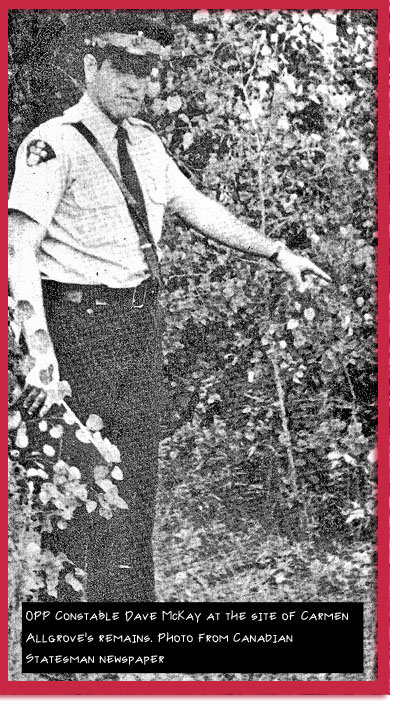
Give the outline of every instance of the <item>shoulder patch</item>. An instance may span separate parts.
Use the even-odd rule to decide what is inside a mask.
[[[26,162],[29,167],[34,167],[40,164],[48,161],[52,159],[56,158],[56,154],[53,148],[46,142],[40,139],[34,139],[29,142],[27,146],[26,157]]]

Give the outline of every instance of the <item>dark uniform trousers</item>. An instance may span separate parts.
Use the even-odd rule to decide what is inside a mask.
[[[128,299],[103,304],[73,303],[57,296],[53,289],[44,287],[44,300],[49,329],[59,363],[61,379],[69,380],[73,397],[67,402],[84,424],[91,413],[99,415],[104,421],[103,435],[119,448],[124,479],[116,482],[120,495],[128,504],[128,510],[114,509],[112,518],[107,520],[99,515],[98,510],[88,514],[84,505],[76,510],[66,530],[45,535],[44,544],[56,552],[63,551],[72,563],[85,570],[85,597],[87,601],[155,601],[155,591],[152,543],[157,483],[157,464],[160,433],[160,402],[162,362],[161,342],[162,322],[161,311],[155,300],[133,309]],[[89,498],[93,500],[93,489],[101,493],[93,478],[93,465],[101,463],[101,457],[92,444],[83,444],[75,437],[75,427],[65,427],[62,459],[80,469],[83,482],[89,486]],[[59,585],[58,596],[60,600],[73,601],[80,597],[66,582]]]

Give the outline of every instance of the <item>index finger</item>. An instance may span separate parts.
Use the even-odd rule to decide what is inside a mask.
[[[310,272],[314,273],[322,279],[328,282],[331,282],[332,280],[330,276],[316,265],[313,263],[311,263],[302,270],[306,272]]]

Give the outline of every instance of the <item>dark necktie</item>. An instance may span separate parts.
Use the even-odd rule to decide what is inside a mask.
[[[133,197],[136,203],[136,211],[140,219],[139,226],[135,214],[130,209],[130,213],[138,233],[139,239],[151,276],[160,282],[160,269],[155,245],[150,232],[146,207],[139,179],[132,161],[129,155],[127,145],[128,135],[125,127],[119,126],[116,133],[118,158],[120,166],[121,176],[127,188]],[[140,221],[143,224],[141,229]]]

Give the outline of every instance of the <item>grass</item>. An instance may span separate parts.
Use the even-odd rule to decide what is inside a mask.
[[[214,673],[210,674],[131,674],[125,673],[117,675],[119,681],[230,681],[370,681],[374,679],[374,592],[372,558],[372,547],[368,544],[347,545],[333,543],[324,549],[305,542],[290,544],[288,540],[280,537],[266,538],[264,528],[255,522],[246,531],[231,532],[222,523],[197,532],[188,522],[181,522],[182,526],[171,535],[168,519],[160,515],[157,528],[155,556],[156,560],[158,599],[163,601],[224,602],[242,601],[255,602],[347,601],[364,603],[364,674],[267,674]],[[95,680],[106,679],[107,675],[81,675],[81,680]]]
[[[277,535],[269,535],[258,521],[249,521],[232,529],[228,522],[211,520],[208,524],[196,529],[192,520],[178,520],[171,512],[171,500],[166,508],[160,505],[155,538],[155,551],[158,597],[159,601],[226,602],[319,602],[364,602],[364,674],[268,674],[268,670],[261,674],[220,673],[204,674],[153,673],[149,674],[75,674],[64,678],[85,681],[114,680],[123,681],[225,681],[229,680],[238,681],[372,681],[375,677],[374,642],[374,602],[373,549],[370,543],[357,543],[347,544],[331,541],[316,545],[308,541],[293,542]],[[55,679],[53,675],[13,674],[14,679],[32,680]],[[15,650],[9,651],[15,658]]]

